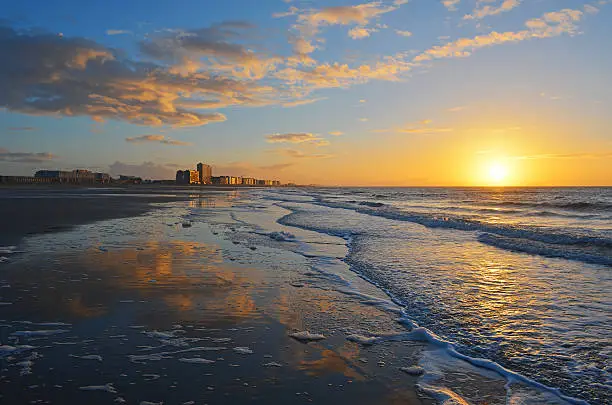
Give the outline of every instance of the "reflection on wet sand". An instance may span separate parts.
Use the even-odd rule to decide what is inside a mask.
[[[1,282],[12,285],[2,296],[2,300],[12,302],[11,311],[2,313],[7,323],[0,337],[9,336],[9,344],[38,346],[41,355],[25,353],[11,362],[7,376],[0,375],[0,390],[8,398],[27,402],[45,400],[60,403],[77,400],[83,403],[107,403],[121,397],[132,403],[149,400],[182,403],[197,399],[196,403],[252,402],[253,398],[273,398],[282,404],[296,399],[296,387],[306,386],[303,401],[320,403],[344,400],[357,404],[369,404],[381,399],[388,403],[420,403],[411,385],[405,386],[405,376],[400,373],[398,382],[384,382],[373,377],[382,369],[377,364],[378,359],[395,357],[392,351],[380,350],[365,354],[362,346],[346,340],[345,331],[337,325],[348,325],[355,331],[377,329],[371,322],[389,325],[389,315],[373,306],[358,304],[329,286],[329,280],[309,270],[308,260],[260,246],[256,250],[216,238],[210,228],[203,230],[196,225],[185,231],[171,218],[160,217],[152,233],[139,233],[149,225],[145,218],[92,227],[59,236],[59,249],[35,251],[17,262],[5,266]],[[188,207],[195,210],[229,207],[241,201],[237,194],[226,198],[196,198]],[[20,386],[41,386],[50,368],[55,368],[62,389],[32,389],[23,395]],[[290,332],[307,330],[325,334],[328,338],[318,343],[302,343],[289,338]],[[22,375],[16,364],[32,360],[31,374]],[[41,330],[60,327],[58,322],[66,322],[62,334]],[[79,387],[98,387],[92,393]],[[39,323],[21,323],[25,320]]]
[[[61,271],[57,267],[55,258],[35,260],[28,263],[25,271],[15,271],[12,292],[20,294],[15,305],[46,319],[61,317],[73,319],[102,316],[114,305],[121,302],[144,301],[159,299],[167,306],[166,311],[196,312],[182,315],[205,323],[208,317],[215,324],[221,319],[231,323],[241,319],[256,316],[256,307],[252,290],[258,281],[258,270],[239,268],[224,264],[220,247],[192,242],[171,241],[138,243],[125,249],[102,251],[93,247],[82,253],[72,253],[61,256]],[[46,286],[32,291],[30,286],[32,273],[36,274],[37,284]]]
[[[350,379],[361,380],[365,379],[364,375],[360,372],[355,364],[359,354],[359,351],[355,344],[350,347],[346,347],[346,344],[335,351],[327,349],[323,349],[313,357],[321,356],[317,359],[313,360],[302,360],[298,368],[305,371],[308,375],[317,376],[332,373],[339,373]]]

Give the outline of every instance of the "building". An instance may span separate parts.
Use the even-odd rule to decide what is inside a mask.
[[[119,183],[126,184],[141,184],[142,182],[142,178],[136,176],[126,175],[120,175],[119,178]]]
[[[35,178],[53,179],[57,182],[61,183],[76,184],[86,184],[99,183],[106,184],[111,182],[111,178],[109,174],[105,173],[97,173],[82,169],[76,169],[71,171],[49,170],[40,170],[35,173]]]
[[[59,183],[59,179],[51,178],[38,177],[28,176],[0,176],[0,184],[48,184]]]
[[[256,185],[256,179],[254,178],[244,177],[242,180],[242,184],[251,186]]]
[[[209,165],[201,163],[197,163],[197,170],[199,174],[199,180],[200,184],[212,184],[212,167]]]
[[[176,184],[200,184],[200,176],[199,172],[195,170],[191,170],[187,169],[188,170],[178,170],[176,174]]]

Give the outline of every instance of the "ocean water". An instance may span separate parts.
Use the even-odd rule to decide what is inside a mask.
[[[343,259],[353,271],[385,291],[403,308],[403,321],[409,328],[422,327],[436,342],[445,342],[454,355],[507,374],[509,381],[529,380],[532,385],[567,396],[569,402],[612,403],[612,377],[610,371],[612,342],[612,188],[525,188],[503,189],[417,188],[321,188],[257,192],[255,198],[287,209],[291,212],[278,220],[280,224],[345,238],[349,254]]]

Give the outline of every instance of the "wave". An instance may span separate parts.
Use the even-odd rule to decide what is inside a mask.
[[[561,258],[571,260],[575,260],[595,264],[600,264],[612,266],[612,257],[608,256],[593,254],[569,249],[566,247],[559,247],[547,245],[524,239],[505,237],[488,233],[483,233],[477,237],[480,242],[503,249],[554,258]]]
[[[561,209],[566,210],[589,211],[607,211],[612,210],[612,204],[600,202],[565,202],[561,203],[549,202],[531,202],[509,201],[491,201],[487,202],[481,202],[482,204],[492,206],[517,207],[544,207]]]
[[[431,228],[447,228],[468,231],[477,231],[490,233],[513,238],[519,238],[556,245],[582,245],[592,247],[596,246],[612,250],[612,239],[602,236],[598,236],[578,234],[570,234],[565,230],[551,230],[533,227],[531,228],[499,224],[489,224],[457,217],[429,215],[420,213],[401,211],[392,207],[383,207],[386,209],[377,209],[373,207],[359,206],[319,200],[317,204],[328,207],[350,209],[365,214],[383,217],[388,219],[412,222]]]
[[[367,201],[361,201],[363,202],[359,202],[359,205],[371,207],[381,207],[386,205],[384,203]]]

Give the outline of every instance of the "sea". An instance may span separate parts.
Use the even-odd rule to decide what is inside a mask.
[[[21,395],[24,378],[29,378],[31,400],[49,400],[51,393],[35,391],[49,382],[48,370],[54,369],[67,395],[86,395],[92,389],[134,396],[134,401],[150,391],[156,401],[179,397],[166,397],[179,385],[186,401],[200,395],[206,403],[223,403],[229,393],[243,392],[243,380],[234,388],[240,367],[258,369],[263,378],[251,381],[268,401],[287,375],[287,399],[296,398],[295,385],[316,374],[309,392],[319,391],[321,403],[352,394],[366,402],[374,384],[357,391],[357,370],[363,381],[385,381],[400,386],[407,383],[399,368],[418,376],[419,394],[443,404],[612,404],[612,188],[304,188],[259,188],[218,191],[184,188],[130,189],[129,193],[153,192],[157,195],[184,196],[183,200],[161,204],[145,215],[84,225],[65,231],[30,236],[17,246],[0,248],[0,295],[4,319],[0,336],[5,344],[30,350],[22,354],[33,375],[10,374],[1,381],[8,397]],[[224,373],[194,374],[185,361],[211,361],[199,359],[174,359],[179,351],[160,348],[170,342],[180,344],[180,353],[201,349],[197,345],[220,336],[254,352],[250,357],[227,350],[216,361],[218,371],[224,362],[235,362]],[[43,192],[63,199],[69,194],[104,197],[116,193],[111,189],[49,191]],[[327,338],[318,345],[294,346],[284,330]],[[98,357],[106,359],[89,374],[69,363]],[[140,375],[161,374],[147,389],[130,394]],[[323,369],[344,373],[345,380],[323,380]],[[56,325],[67,330],[31,331],[32,325]],[[271,353],[283,369],[259,366],[272,361],[262,353]],[[261,331],[261,339],[250,338],[244,328]],[[315,348],[322,357],[310,361],[299,356],[315,356]],[[144,339],[163,338],[159,347]],[[430,349],[415,352],[417,341]],[[35,345],[43,357],[29,354]],[[134,356],[144,350],[157,356]],[[209,385],[203,394],[196,389]]]
[[[527,379],[536,385],[568,397],[570,402],[612,403],[612,188],[313,188],[258,192],[258,197],[291,211],[278,221],[284,224],[346,239],[349,254],[343,259],[355,273],[384,290],[402,308],[402,320],[408,327],[424,327],[432,341],[447,343],[449,353],[485,367],[505,373],[509,381]]]

